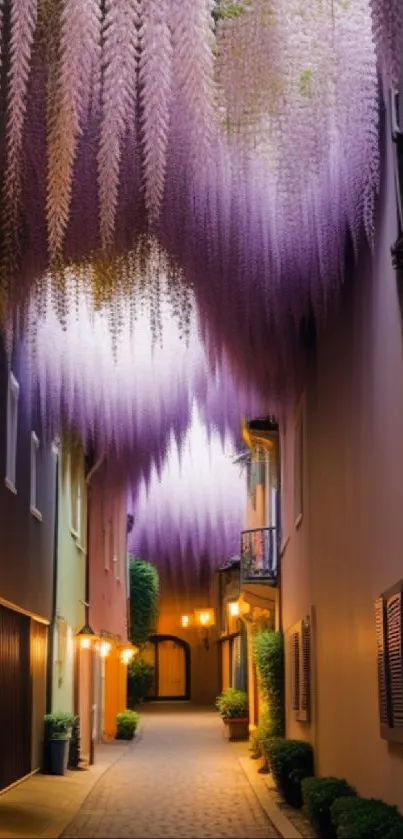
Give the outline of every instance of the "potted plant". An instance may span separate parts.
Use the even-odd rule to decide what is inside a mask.
[[[249,735],[248,706],[248,701],[247,694],[240,690],[233,688],[227,688],[216,698],[216,706],[224,723],[228,728],[228,732],[229,740],[247,740]]]
[[[49,744],[49,766],[50,774],[57,775],[64,775],[67,769],[69,751],[68,747],[75,718],[73,714],[62,712],[55,712],[57,713],[46,714],[44,718],[45,728],[45,737]]]
[[[117,714],[117,730],[116,739],[125,740],[131,740],[134,738],[139,719],[139,714],[135,711],[128,709]]]

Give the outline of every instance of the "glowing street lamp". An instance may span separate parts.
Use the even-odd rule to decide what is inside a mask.
[[[102,641],[100,645],[100,654],[101,658],[105,658],[109,653],[111,649],[111,643],[107,641]]]
[[[90,649],[93,645],[98,639],[98,637],[92,628],[89,624],[85,624],[80,631],[76,633],[76,637],[82,649]]]

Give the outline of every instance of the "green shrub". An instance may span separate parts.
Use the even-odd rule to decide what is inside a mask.
[[[216,706],[222,718],[243,718],[248,717],[248,701],[247,694],[240,690],[233,688],[226,688],[216,699]]]
[[[139,656],[131,661],[128,667],[128,699],[131,706],[135,705],[147,697],[154,682],[154,668]]]
[[[76,717],[72,714],[64,712],[57,712],[44,715],[45,731],[45,739],[57,739],[61,740],[70,739],[74,722]]]
[[[130,638],[133,644],[141,646],[147,642],[149,636],[155,630],[158,614],[159,582],[159,575],[155,566],[138,558],[130,557],[129,566],[130,588]]]
[[[284,696],[284,641],[282,633],[271,630],[264,630],[256,633],[253,637],[254,656],[261,689],[268,706],[265,724],[265,737],[279,736],[283,738],[285,731]]]
[[[303,803],[308,816],[319,835],[320,839],[333,839],[336,835],[335,831],[331,818],[331,807],[335,800],[344,797],[357,796],[356,790],[349,785],[346,780],[332,777],[323,777],[321,778],[309,777],[302,780],[301,784]]]
[[[396,807],[388,805],[381,800],[361,797],[337,799],[331,807],[331,818],[334,826],[337,839],[403,839],[403,817],[399,812]]]
[[[139,716],[135,711],[127,709],[123,712],[117,714],[117,730],[116,739],[129,740],[133,739],[138,724]]]
[[[311,744],[307,741],[277,738],[271,738],[267,743],[267,750],[270,767],[279,792],[283,796],[287,803],[296,808],[302,808],[302,801],[301,780],[314,775],[313,749]]]

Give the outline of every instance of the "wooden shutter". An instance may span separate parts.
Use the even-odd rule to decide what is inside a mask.
[[[291,655],[292,677],[292,709],[295,711],[299,711],[300,705],[300,632],[293,632],[291,636]]]
[[[379,597],[375,602],[375,613],[377,652],[378,685],[379,701],[379,716],[381,727],[390,725],[388,693],[388,669],[386,639],[386,616],[385,603],[383,597]]]
[[[392,718],[392,724],[394,728],[398,727],[403,728],[403,672],[402,649],[402,594],[399,592],[388,599],[386,606],[387,634],[389,679],[390,685],[390,699]]]
[[[309,617],[301,623],[301,637],[300,646],[301,650],[300,661],[300,703],[298,719],[301,721],[308,721],[310,712],[310,667],[311,645],[311,630]]]

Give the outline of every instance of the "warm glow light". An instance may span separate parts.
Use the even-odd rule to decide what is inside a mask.
[[[188,627],[189,625],[189,616],[187,615],[182,615],[181,618],[181,626],[184,627]]]
[[[111,648],[111,644],[108,642],[105,642],[105,641],[101,643],[100,648],[100,657],[105,658],[108,654]]]
[[[229,613],[231,617],[235,617],[239,616],[240,612],[240,609],[238,601],[233,601],[228,604]]]
[[[200,609],[195,611],[195,617],[196,621],[200,626],[205,627],[209,627],[213,626],[215,621],[214,618],[214,609]]]
[[[89,649],[91,644],[91,642],[89,638],[85,638],[85,637],[80,639],[80,645],[82,649]]]
[[[128,665],[133,658],[135,653],[135,649],[129,647],[122,650],[120,658],[122,663]]]

